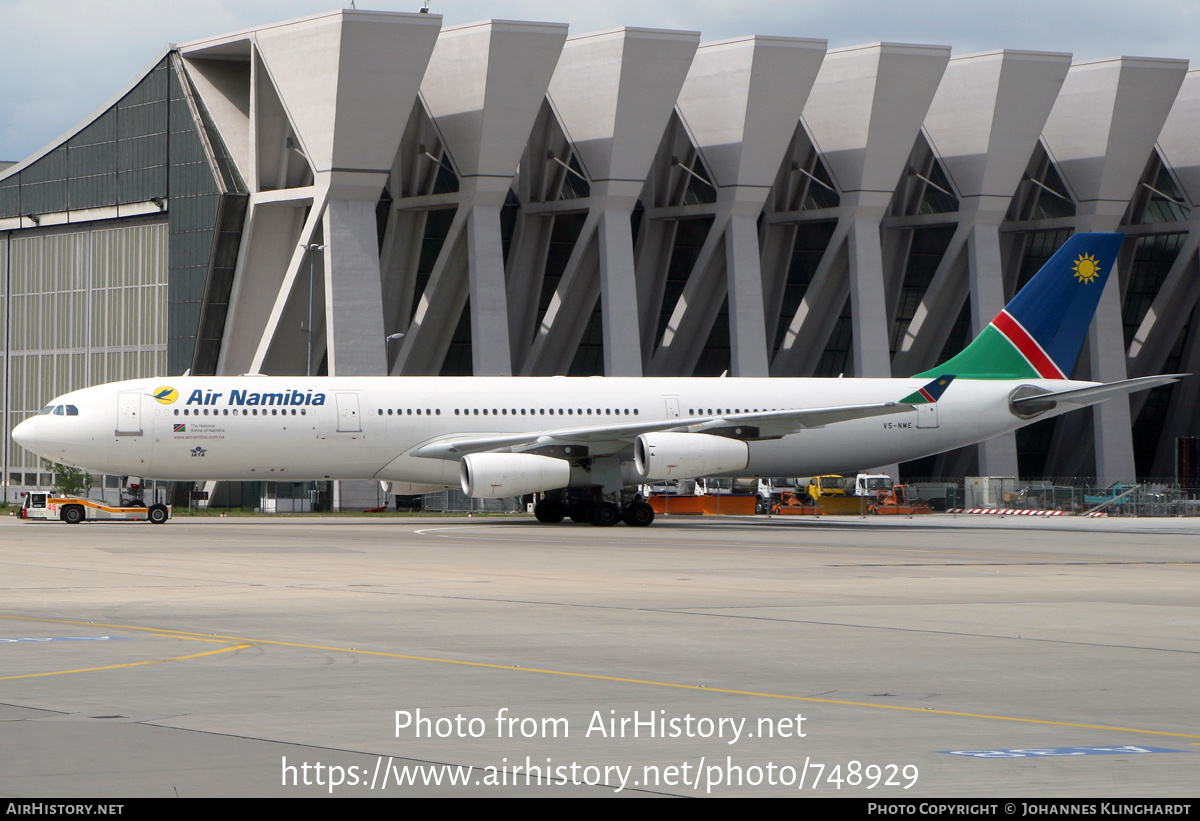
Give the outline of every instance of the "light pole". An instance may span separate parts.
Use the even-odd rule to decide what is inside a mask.
[[[313,316],[315,285],[314,254],[324,250],[324,246],[318,243],[305,244],[300,245],[309,255],[309,262],[310,274],[308,308],[306,374],[311,378],[313,369],[313,353],[314,339]],[[318,508],[319,492],[318,482],[314,479],[310,493],[310,512],[316,512]]]
[[[325,246],[316,243],[299,246],[309,253],[310,281],[308,307],[307,348],[307,361],[306,376],[312,376],[313,362],[313,345],[314,341],[313,320],[313,314],[315,279],[313,253],[325,250]]]
[[[406,335],[403,333],[395,333],[388,335],[385,339],[385,353],[386,367],[385,375],[390,375],[390,365],[391,367],[390,357],[391,343],[403,339]]]

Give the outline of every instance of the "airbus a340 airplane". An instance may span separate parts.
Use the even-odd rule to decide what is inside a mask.
[[[1122,241],[1120,234],[1079,234],[1071,237],[969,347],[932,372],[894,379],[739,378],[279,377],[184,377],[132,380],[83,389],[60,396],[12,432],[19,445],[51,460],[97,472],[172,480],[258,480],[375,479],[388,483],[391,493],[421,493],[460,484],[471,497],[500,497],[573,488],[591,498],[585,514],[595,525],[649,525],[654,513],[633,489],[638,482],[707,476],[796,476],[840,472],[917,458],[993,437],[1038,420],[1178,379],[1180,374],[1103,384],[1068,380]],[[565,494],[548,493],[535,511],[540,522],[561,522],[566,512]]]

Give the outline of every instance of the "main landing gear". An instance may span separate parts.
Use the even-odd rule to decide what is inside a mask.
[[[621,505],[607,501],[582,499],[571,501],[565,501],[555,498],[544,498],[535,504],[534,513],[538,521],[544,523],[558,523],[568,516],[576,523],[588,523],[600,527],[609,527],[623,520],[628,526],[645,527],[652,523],[655,515],[651,506],[643,500],[639,495]]]

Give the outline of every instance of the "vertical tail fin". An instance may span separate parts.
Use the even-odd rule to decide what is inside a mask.
[[[964,350],[935,369],[916,375],[925,378],[948,372],[967,379],[1067,379],[1074,367],[1110,272],[1114,269],[1124,234],[1081,233],[1071,236],[996,317]]]

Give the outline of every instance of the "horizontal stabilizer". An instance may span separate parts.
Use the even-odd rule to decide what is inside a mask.
[[[1111,398],[1157,387],[1178,381],[1191,374],[1172,374],[1166,375],[1142,377],[1077,389],[1044,393],[1010,400],[1013,408],[1023,413],[1038,413],[1053,409],[1062,403],[1085,407]]]

